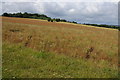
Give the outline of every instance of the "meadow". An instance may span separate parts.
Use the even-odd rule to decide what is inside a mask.
[[[60,22],[48,22],[44,20],[29,19],[25,18],[20,18],[2,17],[2,43],[3,49],[2,47],[3,54],[2,52],[3,64],[3,78],[56,78],[114,78],[118,77],[118,30],[116,29],[101,28],[86,25]]]

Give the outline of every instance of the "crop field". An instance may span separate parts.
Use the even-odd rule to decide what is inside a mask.
[[[58,22],[50,22],[43,20],[20,18],[2,17],[2,47],[2,51],[3,71],[2,69],[3,75],[2,73],[3,78],[56,78],[114,78],[118,77],[118,31],[117,29],[113,29],[101,28],[90,26],[79,24],[68,23]]]

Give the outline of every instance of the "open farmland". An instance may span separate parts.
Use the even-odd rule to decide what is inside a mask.
[[[78,24],[69,23],[53,22],[49,22],[42,20],[37,20],[33,19],[2,17],[3,20],[2,25],[3,54],[3,77],[6,78],[23,78],[27,77],[31,78],[35,77],[36,78],[56,78],[54,77],[61,78],[102,78],[100,77],[106,78],[117,77],[118,75],[118,30],[114,29],[101,28],[89,26]]]

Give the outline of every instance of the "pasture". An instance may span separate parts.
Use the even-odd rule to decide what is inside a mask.
[[[3,78],[47,78],[99,78],[113,78],[118,77],[118,31],[117,29],[113,29],[101,28],[90,26],[79,24],[68,23],[58,22],[48,22],[44,20],[39,20],[23,18],[2,17],[2,37],[3,45],[2,43],[3,49],[2,47],[3,53],[2,52],[3,58]]]

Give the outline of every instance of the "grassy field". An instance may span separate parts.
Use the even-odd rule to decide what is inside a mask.
[[[27,78],[25,77],[34,78],[62,78],[101,78],[99,77],[106,78],[110,78],[117,77],[118,75],[118,30],[114,29],[100,28],[78,24],[73,24],[50,22],[39,20],[20,18],[14,18],[2,17],[3,21],[2,23],[3,27],[2,26],[3,54],[3,77],[6,78]]]

